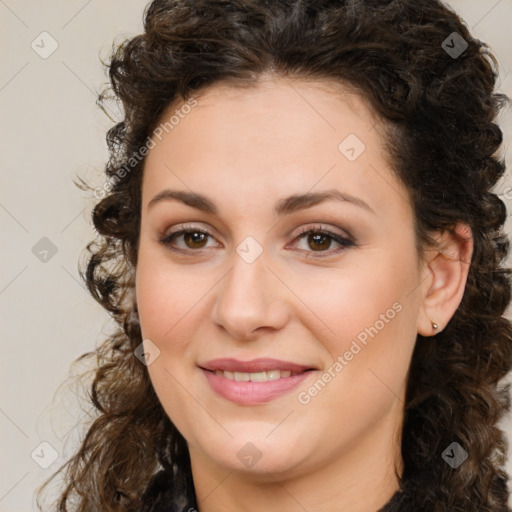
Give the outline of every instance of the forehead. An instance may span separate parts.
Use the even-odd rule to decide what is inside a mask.
[[[395,196],[405,198],[408,194],[391,171],[382,136],[385,127],[360,95],[350,88],[337,84],[286,79],[263,80],[249,87],[239,87],[224,83],[215,84],[197,94],[191,108],[184,108],[187,102],[177,101],[168,106],[161,118],[162,125],[173,116],[172,129],[164,130],[159,138],[152,137],[157,145],[150,151],[145,162],[143,194],[145,203],[164,186],[176,187],[221,194],[226,198],[246,200],[260,193],[258,200],[264,200],[268,195],[307,191],[314,188],[340,188],[349,193],[363,195],[377,207]]]

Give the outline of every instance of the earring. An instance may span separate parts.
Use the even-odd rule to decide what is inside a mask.
[[[432,326],[433,329],[436,330],[438,329],[438,324],[434,322],[431,322]]]

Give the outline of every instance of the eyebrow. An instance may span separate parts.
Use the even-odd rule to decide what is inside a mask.
[[[309,208],[326,201],[330,200],[334,200],[351,203],[374,214],[376,212],[362,199],[335,189],[319,192],[310,192],[302,194],[295,194],[280,200],[276,204],[274,210],[275,214],[279,217],[290,214],[303,209]],[[202,194],[184,191],[164,189],[152,198],[147,205],[148,209],[163,201],[177,200],[189,206],[211,214],[218,215],[219,209],[212,200]]]

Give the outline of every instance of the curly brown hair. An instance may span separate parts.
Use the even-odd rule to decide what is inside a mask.
[[[165,510],[181,496],[187,497],[186,505],[197,508],[186,441],[167,417],[152,387],[147,369],[133,354],[142,339],[134,296],[134,277],[137,260],[144,158],[134,158],[154,131],[166,107],[177,98],[185,99],[220,80],[250,87],[266,72],[276,76],[333,81],[355,87],[385,122],[389,130],[389,149],[396,173],[409,190],[414,212],[419,253],[434,243],[428,234],[437,230],[452,231],[457,222],[468,223],[474,237],[474,249],[463,300],[445,329],[430,339],[418,334],[408,377],[401,451],[404,467],[399,490],[383,510],[510,512],[504,468],[506,441],[497,423],[509,407],[508,389],[501,381],[512,368],[512,326],[503,315],[511,296],[510,271],[502,266],[510,244],[503,232],[506,210],[503,202],[492,190],[506,169],[497,153],[503,138],[495,119],[506,98],[495,92],[497,62],[485,44],[473,38],[457,14],[436,0],[154,0],[145,10],[144,31],[114,48],[109,68],[112,91],[122,103],[125,118],[108,131],[107,140],[110,157],[105,169],[109,185],[98,190],[92,219],[99,236],[87,246],[88,263],[82,275],[92,296],[113,316],[118,330],[86,357],[97,356],[97,367],[90,397],[98,413],[77,452],[51,479],[65,469],[66,485],[58,502],[58,510],[97,511]],[[468,449],[468,460],[455,471],[440,456],[454,440]],[[455,32],[468,44],[459,56],[450,55],[443,42]],[[100,93],[100,106],[106,101],[109,90]]]

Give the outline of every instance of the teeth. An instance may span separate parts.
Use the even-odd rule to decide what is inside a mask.
[[[249,380],[253,382],[264,382],[268,380],[266,372],[260,372],[256,373],[244,374],[249,376]]]
[[[297,375],[300,373],[288,371],[273,370],[265,372],[248,373],[244,372],[233,372],[217,370],[214,374],[239,382],[245,382],[249,381],[256,382],[264,382],[272,380],[276,380],[280,378],[287,378],[291,376]]]

